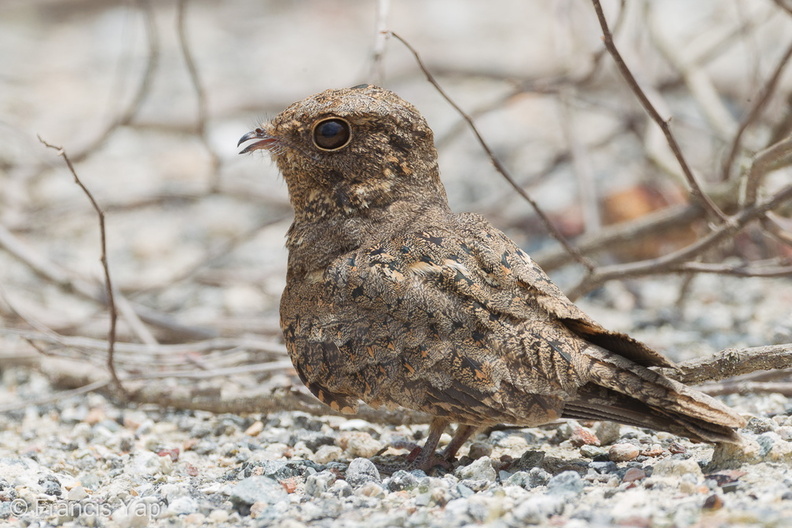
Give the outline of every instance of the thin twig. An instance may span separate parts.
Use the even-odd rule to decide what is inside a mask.
[[[610,280],[628,278],[653,274],[676,272],[676,267],[681,263],[696,257],[726,238],[732,236],[741,230],[752,221],[760,217],[770,210],[792,199],[792,185],[784,188],[766,201],[745,209],[734,215],[730,222],[720,225],[704,237],[681,249],[654,259],[647,260],[611,266],[604,266],[595,270],[579,282],[568,294],[570,298],[574,299]]]
[[[671,230],[677,229],[681,226],[687,226],[704,217],[704,210],[694,203],[681,205],[675,205],[640,217],[634,220],[603,227],[600,232],[595,235],[586,234],[576,240],[576,247],[585,255],[594,254],[601,251],[614,250],[645,239],[646,236],[659,237]],[[537,252],[531,255],[542,267],[546,272],[570,263],[570,255],[558,247],[548,250]]]
[[[774,238],[778,241],[788,246],[792,247],[792,221],[775,214],[768,212],[760,221],[762,227],[764,232]]]
[[[81,279],[70,277],[66,271],[29,247],[20,240],[4,226],[0,225],[0,246],[31,269],[36,275],[56,285],[64,291],[75,294],[103,305],[108,304],[106,295],[96,292],[93,284]],[[186,325],[178,322],[171,316],[139,304],[130,302],[140,320],[169,332],[174,336],[185,339],[205,339],[215,337],[216,331]]]
[[[569,242],[553,224],[547,215],[522,187],[516,182],[505,167],[495,155],[478,130],[472,118],[459,107],[447,94],[424,64],[416,50],[404,39],[396,33],[391,32],[394,38],[398,39],[413,55],[420,69],[442,97],[446,100],[469,125],[471,130],[486,153],[495,168],[507,181],[533,208],[547,230],[573,257],[579,263],[590,271],[595,269],[595,264],[585,257],[573,246]]]
[[[112,283],[108,262],[107,253],[105,220],[103,211],[94,198],[91,192],[81,181],[69,157],[63,148],[48,143],[39,136],[39,141],[48,148],[55,149],[65,162],[76,183],[86,195],[97,214],[100,230],[101,262],[103,267],[110,320],[108,335],[108,346],[107,367],[117,389],[126,397],[127,392],[120,380],[115,368],[114,357],[118,314],[116,308]]]
[[[375,84],[381,84],[384,77],[383,64],[384,53],[388,38],[390,34],[388,30],[388,19],[390,15],[391,7],[391,0],[377,0],[377,19],[375,40],[372,55],[372,59],[369,77]]]
[[[687,181],[694,199],[701,203],[711,217],[721,222],[729,222],[728,216],[703,192],[683,155],[679,146],[669,127],[668,122],[661,117],[640,86],[635,79],[615,45],[599,0],[592,0],[603,34],[603,43],[613,58],[620,72],[644,109],[663,132],[667,142],[679,164]]]
[[[71,397],[85,394],[97,391],[107,386],[110,381],[109,379],[100,379],[73,389],[64,391],[60,391],[48,396],[0,405],[0,413],[10,412],[22,409],[31,406],[40,406],[64,400]]]
[[[784,139],[766,148],[755,155],[749,168],[745,176],[741,202],[741,206],[750,206],[755,203],[761,183],[764,177],[771,172],[780,168],[788,166],[792,163],[792,134]]]
[[[220,377],[232,377],[236,375],[289,370],[294,368],[290,359],[256,364],[247,364],[239,366],[223,368],[215,368],[211,370],[199,370],[185,371],[179,370],[171,371],[149,372],[141,374],[128,376],[128,380],[148,380],[168,378],[205,379]]]
[[[91,143],[79,152],[72,156],[73,162],[78,163],[96,151],[121,127],[128,125],[134,118],[150,90],[159,59],[159,41],[153,9],[148,0],[135,0],[139,5],[144,16],[144,25],[148,39],[147,46],[148,52],[145,68],[140,79],[136,92],[127,106]]]
[[[732,166],[742,143],[742,137],[749,126],[754,122],[770,100],[777,86],[782,74],[792,55],[792,42],[788,47],[765,84],[760,91],[753,104],[740,123],[736,133],[733,138],[726,156],[723,162],[721,172],[721,180],[725,181],[729,179],[732,170]]]
[[[792,265],[782,266],[771,266],[749,265],[732,265],[716,263],[687,262],[671,268],[668,271],[721,274],[744,277],[779,277],[792,276]]]
[[[195,92],[197,100],[197,133],[210,158],[211,170],[211,177],[210,188],[211,192],[218,192],[220,185],[220,179],[221,159],[210,143],[206,130],[207,118],[207,99],[200,76],[189,46],[185,21],[185,13],[187,0],[177,0],[177,32],[180,49],[188,71],[191,83]]]
[[[760,382],[744,381],[746,382],[708,384],[697,387],[701,391],[712,396],[721,396],[733,394],[758,394],[777,393],[788,397],[792,396],[792,382]]]
[[[786,5],[785,0],[773,0],[776,5],[781,9],[791,16],[792,16],[792,6]]]
[[[128,353],[147,362],[158,356],[172,357],[180,354],[193,353],[202,353],[214,351],[223,351],[224,355],[230,350],[243,348],[254,352],[260,352],[275,356],[286,356],[286,350],[283,344],[273,341],[256,338],[215,338],[206,340],[188,343],[172,344],[158,344],[152,347],[144,344],[121,342],[116,343],[115,348],[117,353]],[[39,341],[56,345],[60,348],[77,348],[89,350],[102,350],[107,348],[108,343],[104,340],[86,337],[64,336],[51,331],[40,330],[35,331],[5,328],[0,327],[0,335],[14,335],[26,340]]]
[[[740,349],[726,349],[708,357],[684,362],[679,364],[676,368],[663,368],[659,370],[665,375],[686,384],[698,384],[706,382],[713,382],[759,371],[792,368],[792,343]]]

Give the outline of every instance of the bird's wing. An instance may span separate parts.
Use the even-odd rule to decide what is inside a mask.
[[[481,217],[473,214],[465,214],[463,224],[470,227],[470,239],[475,241],[479,251],[488,255],[490,260],[500,257],[504,271],[512,275],[518,281],[526,296],[533,298],[540,307],[566,326],[571,331],[585,340],[622,356],[642,366],[676,367],[669,359],[644,344],[625,334],[606,329],[593,320],[568,299],[539,266],[511,240]]]
[[[616,420],[628,423],[640,423],[628,414],[631,408],[651,409],[652,416],[659,419],[657,425],[648,418],[642,424],[675,432],[682,432],[691,438],[713,441],[739,442],[739,438],[731,428],[744,425],[744,420],[732,410],[712,398],[646,368],[648,366],[674,366],[669,360],[640,342],[620,333],[607,330],[592,320],[569,300],[534,262],[510,240],[481,218],[477,227],[466,238],[475,248],[485,263],[500,256],[505,273],[513,276],[518,284],[516,289],[535,301],[540,311],[561,324],[585,344],[573,358],[579,360],[584,367],[590,384],[578,389],[578,394],[570,400],[564,411],[565,416],[610,418],[617,415],[621,406],[626,413]],[[591,390],[607,391],[611,402],[610,410],[589,399]],[[475,225],[474,218],[468,218],[464,225]],[[471,236],[474,231],[479,236]]]
[[[513,271],[511,261],[524,255],[513,245],[497,253],[488,246],[471,242],[453,226],[438,225],[408,233],[349,254],[327,269],[325,284],[334,285],[332,310],[343,324],[326,324],[323,338],[331,337],[342,354],[357,355],[355,366],[362,380],[396,380],[394,387],[411,395],[389,393],[399,403],[440,414],[445,404],[449,416],[465,416],[497,422],[514,421],[544,423],[558,417],[564,403],[583,382],[579,373],[586,358],[580,352],[588,345],[527,293]],[[404,403],[423,399],[421,405]],[[360,354],[363,349],[370,357]]]

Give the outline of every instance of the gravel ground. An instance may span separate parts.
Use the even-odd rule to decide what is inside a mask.
[[[792,420],[786,415],[752,419],[744,435],[754,450],[720,470],[706,467],[714,450],[665,435],[604,425],[588,430],[574,423],[547,430],[497,431],[478,437],[452,473],[429,476],[420,471],[381,473],[370,457],[395,440],[419,438],[426,428],[387,428],[357,420],[334,420],[293,413],[246,417],[136,409],[118,409],[97,395],[82,401],[26,410],[21,416],[6,418],[0,442],[0,516],[11,526],[166,526],[176,524],[232,526],[462,526],[485,523],[492,526],[550,525],[559,526],[784,526],[792,514]]]
[[[37,143],[36,134],[76,155],[132,100],[149,56],[142,15],[133,5],[81,0],[11,0],[0,3],[0,227],[38,260],[13,257],[5,233],[0,254],[0,408],[15,408],[0,414],[0,526],[360,526],[525,526],[696,528],[792,526],[792,404],[780,394],[728,395],[724,401],[751,417],[742,451],[718,450],[665,434],[598,423],[563,423],[542,428],[489,431],[474,438],[452,469],[432,474],[388,470],[409,452],[396,446],[424,441],[426,425],[387,426],[361,420],[287,412],[235,415],[125,405],[101,392],[69,397],[51,362],[17,334],[20,330],[104,339],[108,325],[104,307],[62,285],[70,280],[101,292],[96,214],[57,156]],[[260,119],[311,93],[370,80],[371,54],[376,38],[376,3],[321,0],[298,2],[230,0],[222,3],[194,0],[187,5],[188,38],[207,98],[206,137],[195,135],[196,101],[174,30],[176,2],[151,2],[159,50],[149,91],[133,120],[75,166],[106,211],[109,259],[117,288],[133,301],[214,335],[278,342],[277,307],[286,272],[283,237],[291,219],[284,185],[269,162],[236,155],[235,142]],[[667,198],[682,195],[652,134],[616,133],[628,114],[643,114],[609,66],[580,92],[544,90],[547,80],[583,74],[603,43],[588,3],[501,1],[497,7],[475,0],[393,1],[389,26],[410,40],[464,109],[479,110],[477,124],[496,152],[563,230],[574,235],[582,230],[580,175],[570,161],[553,162],[573,144],[581,146],[597,197],[652,181]],[[743,279],[700,275],[687,286],[683,303],[676,303],[684,281],[676,276],[607,285],[579,303],[605,326],[629,332],[681,362],[723,349],[792,342],[792,286],[789,279]],[[453,209],[481,212],[532,253],[549,246],[530,209],[495,172],[455,113],[428,84],[407,51],[391,41],[386,48],[381,81],[421,109],[437,134],[442,172]],[[770,0],[746,5],[675,0],[654,4],[654,15],[672,43],[692,52],[729,35],[740,43],[723,47],[703,71],[719,94],[736,107],[751,99],[788,39],[790,23]],[[654,93],[695,171],[710,175],[724,144],[692,97],[652,43],[641,11],[632,6],[617,40],[640,81],[664,90]],[[299,384],[290,370],[271,375],[246,373],[163,385],[222,391],[265,384],[284,387]],[[145,336],[122,316],[118,339],[139,344]],[[200,365],[203,356],[186,353],[169,358],[172,367]],[[171,344],[186,339],[151,324],[151,338]],[[103,359],[84,352],[82,369],[103,372]],[[552,275],[563,287],[575,283],[575,270],[558,269]],[[747,131],[745,141],[757,150],[769,128]],[[781,116],[785,104],[778,96],[764,113]],[[234,350],[229,365],[255,361]],[[507,98],[520,82],[536,88]],[[739,243],[753,251],[762,245],[747,238]],[[45,351],[56,356],[67,352],[50,344]],[[778,90],[790,90],[788,75]]]
[[[780,394],[728,396],[725,401],[752,418],[743,433],[747,443],[742,450],[719,450],[670,435],[606,423],[567,423],[542,428],[498,430],[476,436],[451,470],[427,475],[421,471],[392,471],[393,465],[403,462],[407,451],[394,446],[423,441],[427,426],[385,426],[353,418],[321,417],[295,412],[243,416],[120,406],[96,393],[0,415],[0,518],[10,526],[114,526],[123,527],[189,525],[298,527],[303,526],[521,526],[526,525],[588,527],[625,526],[667,527],[686,526],[785,526],[792,517],[792,403]],[[3,370],[2,398],[51,394],[49,380],[34,369],[18,367]],[[748,324],[754,331],[731,335],[744,344],[763,341],[770,328],[788,337],[792,326],[787,314]],[[656,321],[654,327],[645,325],[641,336],[676,336],[665,343],[672,349],[686,349],[693,330]],[[789,304],[788,291],[756,282],[754,288],[765,287],[766,299],[780,311]],[[739,321],[742,307],[735,297],[733,305],[721,299],[716,317]],[[708,279],[702,288],[720,286],[724,292],[740,282],[733,279]],[[619,315],[619,310],[586,303],[602,320]],[[703,315],[692,324],[705,328],[706,306],[698,302],[688,307]],[[713,349],[720,333],[716,331],[702,342]]]

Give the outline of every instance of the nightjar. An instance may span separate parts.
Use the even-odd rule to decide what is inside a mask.
[[[526,253],[478,214],[451,212],[440,178],[432,131],[416,108],[392,92],[369,84],[346,89],[328,90],[292,104],[279,115],[242,137],[243,153],[264,149],[273,157],[287,185],[295,216],[286,241],[289,252],[287,283],[281,302],[281,325],[289,355],[300,378],[317,398],[335,410],[354,414],[360,400],[372,405],[397,405],[431,414],[430,434],[416,464],[427,468],[446,425],[460,424],[442,456],[451,458],[477,428],[499,423],[533,426],[564,418],[607,420],[679,434],[695,441],[740,443],[734,428],[744,425],[744,419],[720,402],[648,368],[674,366],[667,358],[626,335],[604,329],[573,304]]]

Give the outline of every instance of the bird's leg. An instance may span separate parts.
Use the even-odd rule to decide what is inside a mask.
[[[450,443],[446,447],[441,455],[444,459],[449,460],[454,457],[459,449],[476,431],[478,427],[471,425],[466,425],[460,424],[457,428],[455,433]]]
[[[436,465],[445,463],[444,460],[438,462],[438,458],[435,454],[436,449],[442,434],[450,422],[443,418],[435,417],[430,424],[429,434],[419,454],[409,465],[413,468],[420,469],[426,472]]]

